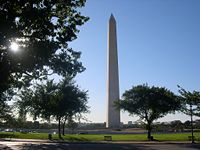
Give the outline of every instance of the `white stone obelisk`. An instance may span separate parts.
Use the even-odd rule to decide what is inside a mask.
[[[109,128],[119,128],[120,126],[120,110],[117,110],[115,106],[114,105],[114,101],[120,100],[119,99],[119,82],[118,67],[118,63],[117,44],[116,26],[116,22],[114,16],[111,14],[109,21],[108,36],[108,45],[107,64],[107,100],[108,104],[107,117],[106,127]]]

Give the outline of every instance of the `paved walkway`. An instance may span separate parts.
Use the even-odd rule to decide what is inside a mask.
[[[81,150],[79,149],[86,150],[114,150],[200,150],[200,144],[186,144],[189,142],[187,141],[186,140],[187,143],[177,143],[173,142],[168,143],[162,142],[153,142],[143,141],[139,142],[131,141],[128,143],[117,141],[119,142],[109,142],[101,141],[97,143],[97,142],[70,142],[66,142],[58,143],[58,141],[54,142],[46,140],[22,140],[25,142],[23,142],[19,139],[15,140],[17,141],[11,140],[13,141],[0,141],[0,149],[3,150]]]
[[[15,142],[27,142],[28,144],[28,142],[32,143],[30,142],[39,143],[83,143],[81,144],[88,143],[86,144],[91,143],[111,143],[115,144],[113,143],[122,144],[189,144],[192,142],[190,141],[68,141],[64,140],[66,141],[60,140],[48,140],[32,139],[20,139],[10,138],[12,139],[8,138],[2,138],[4,139],[0,139],[0,142],[6,141]],[[196,143],[200,144],[199,142]]]

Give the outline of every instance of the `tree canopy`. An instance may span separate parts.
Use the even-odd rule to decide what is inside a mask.
[[[82,15],[78,9],[85,5],[85,0],[66,0],[68,1],[60,0],[32,0],[28,1],[22,0],[15,0],[9,1],[5,0],[1,0],[0,3],[0,71],[0,105],[2,106],[6,105],[5,100],[6,91],[15,87],[29,86],[31,80],[36,79],[42,79],[47,77],[47,75],[53,74],[57,74],[61,76],[74,76],[78,73],[82,72],[85,69],[79,59],[81,53],[72,49],[68,46],[68,42],[70,42],[77,38],[77,34],[79,31],[78,27],[84,24],[89,18]],[[18,45],[20,51],[14,52],[11,49],[12,42]]]
[[[162,117],[169,113],[176,111],[180,106],[180,104],[178,100],[174,94],[170,91],[163,87],[153,87],[155,86],[149,87],[147,84],[143,85],[134,86],[129,90],[125,91],[125,93],[124,93],[121,101],[117,102],[117,106],[121,109],[125,111],[128,111],[130,114],[139,116],[141,120],[145,122],[146,126],[146,128],[148,131],[148,139],[150,139],[151,135],[152,125],[153,121],[157,120],[157,119]]]
[[[183,88],[179,86],[178,86],[179,88],[178,92],[180,93],[179,99],[181,100],[182,107],[181,111],[187,115],[191,115],[191,108],[192,110],[192,114],[198,116],[200,116],[200,92],[198,91],[191,91],[193,92],[187,91]]]
[[[190,92],[191,91],[187,91],[178,85],[179,89],[180,96],[179,97],[180,100],[182,105],[181,110],[181,111],[187,115],[189,115],[191,119],[191,125],[192,139],[192,143],[194,143],[194,137],[193,132],[194,134],[193,127],[194,129],[193,124],[193,115],[198,116],[200,116],[200,92],[196,91]]]
[[[35,119],[38,118],[43,118],[48,120],[49,118],[53,118],[57,120],[59,124],[59,133],[60,135],[60,131],[61,123],[65,125],[66,120],[77,114],[85,113],[88,112],[87,99],[87,91],[81,90],[79,88],[72,80],[67,78],[68,79],[64,79],[59,83],[55,83],[51,80],[46,83],[41,85],[37,85],[32,89],[26,90],[22,92],[19,96],[20,97],[15,104],[16,107],[19,113],[23,114],[23,115],[28,113],[32,115]]]

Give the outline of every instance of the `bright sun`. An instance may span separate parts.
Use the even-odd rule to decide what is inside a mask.
[[[12,42],[10,46],[11,50],[15,52],[17,52],[19,49],[19,45],[17,44],[18,43]]]

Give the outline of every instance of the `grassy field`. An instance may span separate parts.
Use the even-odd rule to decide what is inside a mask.
[[[146,136],[148,135],[144,134],[115,134],[111,135],[93,134],[86,134],[82,135],[74,134],[65,134],[67,135],[63,136],[63,139],[70,141],[100,141],[104,140],[104,136],[112,136],[112,140],[115,141],[145,141],[147,140]],[[14,133],[8,132],[0,132],[0,138],[11,138],[30,139],[48,139],[48,134],[46,133],[26,133],[12,132]],[[152,134],[152,135],[156,140],[163,141],[188,141],[188,136],[191,136],[191,133],[171,133],[169,134]],[[194,135],[197,140],[200,140],[200,133],[195,133]],[[51,137],[54,139],[58,139],[58,135],[56,134]]]

